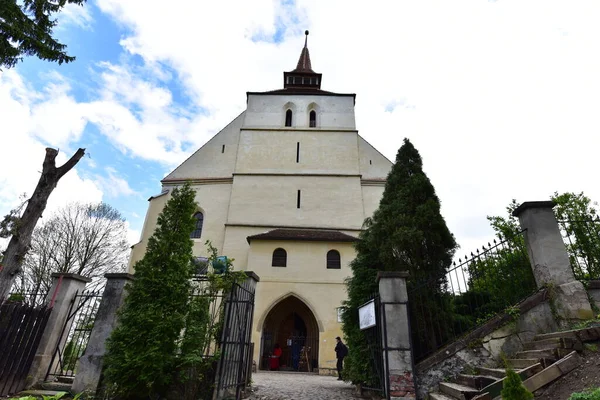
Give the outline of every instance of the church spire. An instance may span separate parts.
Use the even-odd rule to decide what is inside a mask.
[[[302,49],[300,57],[296,69],[292,72],[304,72],[315,73],[312,69],[309,51],[307,45],[307,40],[309,33],[308,29],[305,32],[305,41],[304,48]]]
[[[313,71],[312,68],[309,51],[307,45],[307,40],[309,32],[307,29],[305,32],[305,43],[300,55],[297,66],[292,72],[284,72],[284,88],[293,88],[320,89],[322,75]]]

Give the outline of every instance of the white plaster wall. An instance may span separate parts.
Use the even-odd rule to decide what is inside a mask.
[[[357,136],[356,132],[302,131],[264,131],[242,130],[240,139],[236,169],[235,173],[300,173],[307,174],[311,173],[322,174],[359,174]],[[299,142],[300,143],[298,163],[296,162],[297,148]]]
[[[277,225],[332,228],[360,229],[364,219],[362,193],[359,177],[277,176],[245,175],[235,175],[233,184],[228,223],[233,224]],[[297,209],[297,190],[301,190],[301,208]]]
[[[362,192],[363,202],[364,208],[365,218],[372,216],[375,211],[379,206],[380,201],[384,191],[384,185],[375,186],[371,185],[362,185]]]
[[[230,197],[232,184],[211,184],[209,185],[193,185],[192,187],[196,192],[195,200],[198,205],[198,210],[204,214],[204,220],[202,234],[200,238],[192,239],[194,243],[193,248],[194,255],[199,256],[204,256],[208,255],[205,244],[206,240],[210,240],[219,250],[223,249],[225,234],[225,225],[227,218],[228,205]],[[129,264],[129,271],[133,273],[133,265],[144,256],[146,249],[148,239],[154,233],[158,216],[163,209],[166,203],[171,198],[172,190],[177,186],[171,185],[164,186],[170,190],[168,194],[154,199],[150,202],[145,224],[142,231],[142,242],[133,246]]]
[[[356,256],[352,243],[344,242],[337,243],[333,242],[285,241],[270,241],[256,240],[251,242],[248,261],[248,269],[258,274],[262,281],[318,283],[343,283],[345,278],[351,275],[349,264]],[[341,269],[326,269],[326,255],[329,250],[336,250],[340,253],[341,263]],[[287,267],[272,267],[272,257],[273,251],[278,248],[286,249],[287,256]]]
[[[393,163],[384,156],[363,138],[358,135],[358,139],[359,159],[360,173],[363,179],[386,179],[392,167]]]
[[[214,136],[204,145],[165,178],[165,180],[178,179],[194,179],[203,178],[230,177],[234,170],[240,132],[240,130],[244,117],[244,112],[237,117],[233,121]],[[226,145],[223,153],[223,145]]]
[[[354,109],[354,98],[350,96],[326,96],[304,95],[255,95],[249,94],[248,103],[244,121],[244,127],[267,127],[274,128],[285,127],[285,111],[289,106],[294,110],[292,126],[296,128],[309,128],[309,111],[314,108],[317,113],[317,128],[312,129],[356,129]]]

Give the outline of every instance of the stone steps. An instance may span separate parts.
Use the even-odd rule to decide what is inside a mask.
[[[44,382],[39,385],[39,389],[45,390],[56,391],[65,392],[69,392],[71,389],[72,383],[56,382]]]
[[[480,367],[476,369],[481,375],[491,376],[500,379],[504,378],[506,376],[506,372],[505,369],[494,368]]]
[[[579,340],[568,337],[563,338],[557,337],[528,342],[523,344],[524,350],[533,350],[556,349],[567,349],[582,350],[583,347],[581,342]]]
[[[478,395],[481,394],[479,390],[475,388],[451,382],[443,382],[439,384],[439,388],[440,392],[457,399],[464,399],[469,400]]]
[[[514,368],[515,369],[522,369],[527,368],[538,363],[539,363],[539,359],[533,358],[529,359],[508,359],[506,360],[510,367]]]
[[[500,395],[502,390],[505,377],[497,380],[486,387],[482,388],[481,391],[483,393],[487,393],[493,398]],[[523,381],[529,378],[542,371],[543,369],[542,364],[538,363],[521,370],[516,370]]]
[[[454,397],[450,397],[442,393],[436,392],[434,393],[430,393],[429,395],[429,399],[432,400],[452,400],[456,399]]]
[[[600,327],[589,327],[591,328],[586,328],[574,330],[544,334],[539,334],[534,337],[534,341],[539,341],[548,339],[559,338],[568,338],[578,340],[582,342],[593,341],[600,340]]]
[[[568,373],[581,364],[581,357],[574,351],[567,356],[561,359],[538,373],[523,381],[523,385],[530,391],[533,392],[559,378],[563,375]]]
[[[541,350],[527,350],[516,353],[515,357],[518,359],[533,359],[538,360],[543,358],[554,359],[559,359],[558,353],[558,349],[543,349]]]
[[[492,376],[480,375],[475,375],[461,374],[455,379],[456,383],[475,388],[479,390],[495,382],[498,378]]]

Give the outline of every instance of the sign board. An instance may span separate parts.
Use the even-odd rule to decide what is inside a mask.
[[[375,304],[373,299],[359,308],[359,325],[361,330],[367,329],[376,326],[376,319]]]

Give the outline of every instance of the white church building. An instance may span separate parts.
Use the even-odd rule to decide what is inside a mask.
[[[392,163],[358,134],[355,122],[355,94],[322,91],[322,74],[313,71],[306,42],[296,68],[283,74],[283,88],[266,92],[247,92],[247,109],[161,181],[163,189],[162,195],[151,197],[140,242],[133,246],[129,269],[133,272],[133,265],[144,256],[148,239],[155,230],[157,217],[169,198],[171,189],[188,181],[195,191],[198,208],[196,215],[197,225],[193,235],[195,256],[206,256],[205,240],[210,240],[220,253],[234,259],[235,269],[253,271],[260,277],[256,294],[252,340],[255,344],[254,360],[262,370],[268,368],[268,357],[277,343],[282,347],[281,369],[297,370],[300,346],[311,346],[310,366],[326,374],[335,369],[335,336],[342,336],[338,310],[347,296],[343,280],[352,274],[349,265],[355,256],[353,245],[364,221],[378,206]]]

